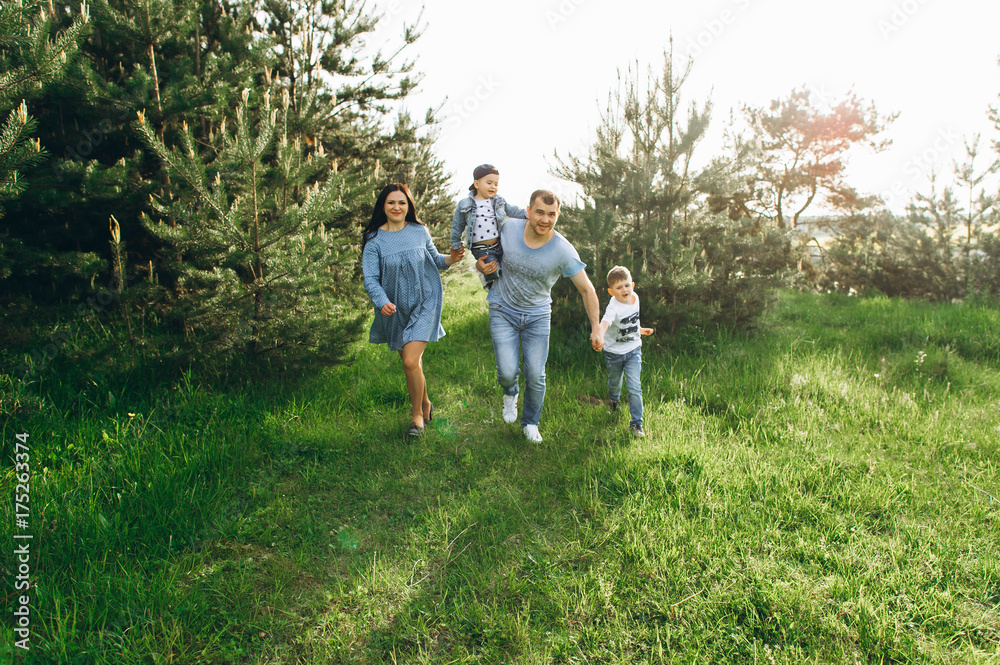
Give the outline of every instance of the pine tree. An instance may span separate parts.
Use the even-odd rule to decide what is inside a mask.
[[[586,161],[571,157],[567,161],[560,160],[555,175],[578,183],[600,208],[612,211],[623,227],[618,233],[626,233],[626,242],[641,258],[639,269],[645,269],[650,253],[655,253],[673,232],[676,221],[686,219],[695,193],[691,161],[696,146],[703,137],[710,121],[711,105],[707,101],[700,108],[692,104],[684,117],[680,92],[690,72],[690,66],[679,71],[668,50],[660,76],[649,75],[643,85],[637,73],[630,70],[624,79],[619,75],[619,93],[609,97],[607,109],[602,116],[597,138]]]
[[[404,59],[405,49],[419,38],[422,30],[420,17],[411,25],[404,25],[398,39],[382,42],[382,48],[373,52],[363,46],[373,37],[385,15],[368,9],[365,4],[306,0],[267,0],[263,5],[261,29],[277,45],[273,79],[289,91],[291,102],[288,127],[289,137],[298,137],[312,152],[321,150],[332,156],[330,168],[376,174],[375,189],[386,183],[398,181],[408,183],[419,207],[421,219],[434,233],[450,221],[454,205],[447,192],[447,178],[441,161],[433,153],[437,120],[430,109],[419,127],[404,110],[394,114],[392,109],[414,89],[420,78],[413,74],[414,62]],[[370,215],[371,198],[351,201],[328,224],[328,229],[347,234],[359,251],[361,225]],[[354,268],[360,272],[360,259]]]
[[[22,219],[17,215],[4,219],[7,209],[25,194],[29,180],[35,184],[33,169],[43,162],[47,155],[45,147],[36,135],[39,124],[29,111],[46,93],[60,82],[78,50],[78,44],[89,22],[89,10],[84,2],[66,16],[65,29],[61,30],[56,12],[51,4],[17,2],[0,4],[0,222],[7,228],[0,236],[0,283],[11,288],[0,288],[4,293],[30,295],[45,283],[37,278],[41,267],[53,263],[53,257],[46,249],[26,245],[17,223]],[[94,256],[76,254],[64,257],[62,263],[75,275],[85,275],[94,264]]]
[[[26,184],[20,173],[24,169],[40,162],[44,156],[38,139],[29,139],[37,127],[37,121],[29,116],[26,104],[23,100],[18,107],[10,112],[5,123],[0,128],[0,219],[3,215],[2,201],[14,198],[25,190]]]
[[[17,219],[15,232],[29,247],[49,254],[47,275],[61,298],[79,297],[98,277],[102,283],[111,279],[107,249],[109,213],[119,220],[121,237],[129,240],[131,265],[124,266],[128,283],[153,260],[161,273],[159,243],[140,224],[141,213],[148,209],[150,195],[170,188],[169,177],[129,126],[137,110],[143,109],[160,136],[170,141],[182,122],[188,122],[200,141],[235,103],[239,91],[261,76],[261,58],[267,54],[267,44],[258,44],[249,30],[253,20],[250,7],[239,6],[231,12],[220,0],[93,0],[89,34],[79,43],[82,56],[71,62],[60,84],[49,87],[38,100],[41,145],[49,147],[50,157],[32,173],[32,187],[11,208]],[[104,264],[89,263],[85,281],[75,277],[66,260],[77,252],[106,259]],[[67,0],[52,0],[58,20],[64,21]]]
[[[249,88],[243,94],[231,132],[225,120],[209,146],[199,146],[189,126],[182,126],[179,145],[167,147],[141,113],[135,130],[162,160],[172,177],[174,198],[156,202],[157,220],[147,220],[148,229],[183,254],[180,304],[185,324],[203,335],[213,349],[236,351],[256,359],[276,354],[286,358],[306,349],[312,354],[335,354],[342,346],[344,335],[338,335],[330,319],[345,315],[348,303],[337,299],[337,284],[344,281],[348,262],[339,250],[345,239],[328,235],[324,220],[338,216],[350,199],[365,195],[371,190],[341,171],[322,181],[316,177],[329,166],[323,152],[310,153],[299,139],[289,140],[286,122],[291,114],[289,94],[283,93],[279,108],[272,108],[270,89],[253,105]]]
[[[419,28],[409,25],[385,52],[373,54],[365,44],[382,18],[361,3],[303,2],[232,3],[228,0],[93,0],[92,31],[81,42],[82,57],[70,62],[66,77],[37,98],[39,137],[42,148],[49,147],[49,159],[32,172],[32,188],[12,202],[9,217],[25,250],[47,258],[19,260],[23,275],[30,268],[46,279],[31,279],[32,288],[44,284],[61,299],[79,297],[97,277],[110,279],[113,258],[107,252],[109,213],[119,221],[119,235],[129,245],[128,262],[121,267],[127,284],[154,272],[174,296],[182,273],[190,283],[193,255],[142,221],[151,211],[151,197],[167,208],[191,195],[188,185],[158,157],[130,122],[140,109],[161,146],[179,145],[190,137],[206,165],[218,161],[224,124],[242,104],[240,90],[268,90],[275,96],[288,89],[289,107],[281,117],[283,136],[319,169],[305,181],[288,184],[291,200],[302,202],[306,188],[327,180],[349,182],[363,171],[376,189],[375,174],[388,174],[381,161],[391,164],[393,175],[407,168],[415,174],[413,183],[432,204],[421,208],[436,217],[444,207],[443,170],[430,149],[432,132],[389,113],[418,81],[401,54],[419,35]],[[330,250],[353,268],[361,219],[370,215],[371,193],[363,197],[344,194],[324,219],[325,232],[340,237]],[[186,215],[160,216],[172,233],[188,234]],[[53,0],[56,27],[68,28],[66,0]],[[344,292],[357,288],[350,278],[335,281]],[[89,262],[69,268],[71,255],[87,257]],[[256,92],[249,101],[251,109],[263,102]]]
[[[368,9],[366,3],[323,0],[266,0],[262,3],[261,31],[275,42],[275,77],[289,89],[294,110],[289,130],[294,134],[300,134],[311,146],[321,142],[327,152],[337,155],[339,165],[343,167],[360,162],[372,168],[375,156],[388,138],[383,123],[392,103],[404,99],[420,80],[411,73],[415,64],[402,58],[404,51],[421,36],[420,18],[412,25],[404,25],[399,41],[387,41],[388,55],[381,48],[369,54],[365,40],[372,37],[384,15]]]
[[[38,97],[41,91],[60,77],[67,63],[78,49],[78,40],[90,17],[86,4],[81,4],[80,11],[67,29],[55,34],[54,10],[35,1],[27,5],[17,2],[0,4],[0,117],[7,116],[0,129],[0,216],[3,215],[3,201],[12,199],[24,191],[26,182],[18,176],[23,170],[41,161],[44,156],[40,141],[30,138],[37,128],[37,122],[29,115],[26,99]]]
[[[385,180],[389,182],[401,182],[408,185],[418,207],[421,220],[435,236],[443,238],[449,235],[455,203],[448,191],[448,178],[442,161],[434,152],[434,143],[437,138],[436,127],[437,121],[432,111],[427,111],[422,127],[418,127],[408,113],[402,112],[398,114],[393,133],[389,136],[385,146],[379,153],[379,161],[386,175]]]
[[[980,233],[995,214],[1000,196],[996,193],[988,193],[988,179],[1000,169],[1000,162],[996,161],[982,169],[977,165],[980,155],[980,136],[977,132],[971,139],[964,142],[965,160],[960,164],[956,164],[955,169],[956,184],[963,189],[966,201],[962,219],[964,230],[964,250],[967,258],[971,257],[973,249]]]
[[[932,172],[930,179],[930,194],[918,192],[907,206],[907,217],[909,221],[928,230],[932,235],[937,245],[944,255],[951,257],[957,243],[956,236],[963,222],[961,207],[951,187],[946,186],[939,193],[937,184],[939,176]],[[954,262],[949,260],[949,264]]]
[[[629,267],[644,296],[644,318],[672,331],[684,325],[704,325],[713,322],[739,327],[753,326],[777,285],[782,281],[788,259],[787,242],[757,228],[738,215],[732,217],[708,210],[709,188],[726,189],[721,183],[740,169],[719,158],[703,169],[694,168],[694,154],[709,125],[711,103],[683,105],[681,93],[691,68],[678,69],[668,49],[660,76],[650,76],[642,83],[634,71],[619,80],[620,93],[610,96],[588,158],[559,159],[555,174],[581,185],[585,198],[583,209],[567,209],[564,232],[589,254],[597,280],[614,264]]]

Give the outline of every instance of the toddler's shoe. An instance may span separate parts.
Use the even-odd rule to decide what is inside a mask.
[[[610,400],[610,409],[611,413],[616,413],[618,409],[619,405],[619,400]]]
[[[527,425],[523,427],[523,432],[528,440],[534,443],[542,443],[543,440],[539,432],[537,425]]]
[[[632,434],[637,437],[644,437],[645,435],[641,425],[630,425],[630,429]]]

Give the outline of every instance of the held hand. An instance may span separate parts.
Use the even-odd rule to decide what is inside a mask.
[[[458,249],[451,248],[450,253],[450,257],[453,264],[459,262],[463,258],[466,250],[462,247]]]
[[[476,263],[476,269],[483,274],[490,274],[496,272],[498,264],[495,260],[488,263],[485,262],[485,257],[480,257]]]
[[[383,316],[391,316],[396,310],[396,306],[392,303],[388,303],[382,307],[380,311]]]
[[[591,343],[594,350],[599,352],[603,350],[604,340],[603,335],[601,335],[599,331],[593,331],[590,337]]]
[[[653,334],[654,330],[653,328],[640,328],[639,330],[641,335],[643,335],[648,336]]]

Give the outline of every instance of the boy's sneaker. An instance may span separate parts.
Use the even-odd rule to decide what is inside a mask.
[[[543,440],[539,432],[537,425],[527,425],[523,427],[523,432],[528,440],[534,443],[542,443]]]
[[[503,402],[502,417],[505,423],[514,423],[517,419],[517,397],[513,396],[503,395]]]
[[[619,405],[619,400],[610,400],[610,409],[611,413],[616,413],[618,409]]]
[[[641,425],[630,425],[630,429],[632,434],[637,437],[644,437],[645,435]]]

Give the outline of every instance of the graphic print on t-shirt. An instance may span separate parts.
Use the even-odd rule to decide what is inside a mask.
[[[475,218],[473,221],[472,238],[473,243],[495,238],[499,236],[499,229],[497,224],[496,215],[492,205],[492,199],[488,200],[482,201],[477,200]]]
[[[636,340],[639,327],[639,313],[637,312],[625,317],[620,320],[616,342],[631,342]]]

